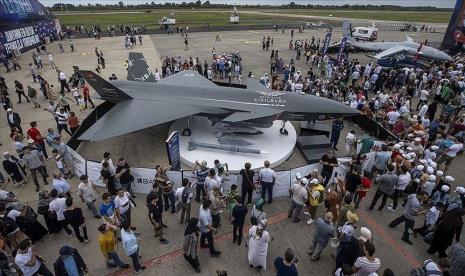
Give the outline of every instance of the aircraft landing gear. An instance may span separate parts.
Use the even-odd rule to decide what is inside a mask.
[[[189,116],[187,120],[187,127],[183,130],[181,134],[183,135],[181,136],[187,136],[187,137],[191,136],[191,132],[192,134],[190,127],[192,119],[192,116]]]
[[[282,127],[280,129],[280,134],[284,134],[284,135],[288,136],[289,134],[285,127],[286,121],[282,121]]]
[[[182,132],[182,136],[187,136],[187,137],[191,136],[191,132],[190,128],[185,128]]]

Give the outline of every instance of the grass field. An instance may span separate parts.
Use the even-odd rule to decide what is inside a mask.
[[[159,26],[156,22],[164,16],[169,15],[168,11],[161,12],[146,13],[128,13],[106,14],[75,14],[71,13],[66,15],[58,15],[61,23],[67,25],[81,25],[88,26],[98,24],[103,26],[120,24],[141,25],[145,25],[150,29],[159,28]],[[215,12],[188,12],[176,11],[176,21],[177,25],[200,26],[209,21],[211,26],[219,26],[228,25],[229,13]],[[288,22],[292,19],[284,17],[278,17],[271,15],[255,15],[241,14],[240,19],[242,25],[252,25],[284,22]]]
[[[366,10],[356,10],[352,11],[344,10],[339,11],[333,10],[298,9],[294,10],[283,9],[279,11],[280,16],[272,15],[278,10],[243,10],[246,11],[256,11],[265,13],[267,14],[252,14],[240,13],[241,25],[276,24],[287,22],[296,21],[296,17],[286,17],[285,14],[321,16],[329,16],[347,18],[374,20],[382,20],[406,22],[415,22],[448,23],[451,13],[445,12],[382,11]],[[62,24],[69,25],[83,25],[87,26],[97,24],[105,26],[118,24],[145,25],[151,29],[158,28],[156,21],[169,14],[169,10],[152,10],[151,14],[139,10],[140,13],[131,13],[138,10],[122,11],[99,11],[94,13],[104,13],[108,12],[108,14],[92,14],[92,12],[71,12],[67,14],[63,14],[56,12]],[[228,25],[229,15],[229,11],[223,10],[215,10],[202,9],[198,10],[175,10],[176,20],[178,25],[200,26],[205,22],[209,22],[211,26],[219,26]],[[305,21],[316,21],[311,19],[301,19]]]

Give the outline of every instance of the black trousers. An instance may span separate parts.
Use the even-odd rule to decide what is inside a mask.
[[[415,221],[405,217],[404,215],[401,216],[393,220],[389,225],[391,227],[395,227],[400,224],[400,223],[405,222],[405,226],[402,238],[406,240],[409,240],[409,237],[410,231],[413,231]]]
[[[87,231],[86,225],[84,224],[83,226],[73,225],[72,226],[73,229],[77,239],[82,243],[86,240],[88,240]],[[82,230],[82,236],[81,233],[81,228]]]
[[[246,196],[247,194],[247,203],[250,204],[252,202],[253,188],[251,185],[242,185],[242,205],[245,201]]]
[[[47,276],[53,276],[53,272],[52,274],[49,269],[48,269],[44,263],[41,263],[40,267],[39,268],[33,275],[34,276],[38,275]]]
[[[332,175],[332,171],[321,170],[321,175],[324,180],[323,186],[326,187],[326,186],[330,180]]]
[[[385,207],[387,200],[389,196],[390,195],[388,195],[384,193],[378,188],[373,198],[369,208],[370,210],[374,210],[373,209],[377,203],[379,198],[382,197],[382,201],[378,209],[380,211]]]
[[[194,258],[196,259],[193,258],[189,255],[184,254],[184,257],[185,259],[194,269],[200,266],[200,264],[198,260],[198,257]]]
[[[30,168],[31,173],[33,181],[36,187],[39,188],[39,183],[37,179],[37,170],[42,175],[43,181],[45,185],[48,185],[47,174],[46,169],[45,171],[45,166],[41,166],[37,168]]]
[[[70,229],[67,221],[65,220],[61,220],[63,221],[58,221],[58,224],[59,222],[61,228],[65,230],[65,232],[69,235],[73,234],[72,233],[71,229]]]
[[[201,233],[200,242],[201,247],[206,247],[207,245],[209,248],[210,254],[214,254],[217,252],[214,246],[214,244],[213,235],[211,231],[207,232],[209,233]],[[208,243],[208,245],[205,242],[206,239]]]
[[[404,190],[401,190],[395,189],[393,196],[393,209],[396,210],[397,210],[398,203],[399,199],[399,197],[401,197],[404,192]]]
[[[233,224],[233,241],[238,241],[238,245],[240,245],[242,241],[243,237],[243,229],[244,223],[240,223],[242,224]]]
[[[207,196],[206,192],[204,188],[204,184],[201,184],[197,183],[196,190],[196,195],[195,199],[198,203],[200,200],[200,194],[202,194],[202,198],[205,198]]]
[[[212,225],[214,228],[218,228],[218,227],[220,224],[220,214],[214,214],[210,215],[212,216]]]
[[[65,88],[68,90],[69,93],[71,91],[67,82],[65,81],[67,80],[60,80],[61,88],[61,93],[63,93]]]

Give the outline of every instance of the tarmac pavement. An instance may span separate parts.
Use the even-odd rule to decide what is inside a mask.
[[[211,61],[211,49],[214,45],[218,52],[240,51],[243,60],[245,72],[251,71],[258,77],[268,70],[269,53],[261,50],[261,38],[271,34],[274,38],[274,47],[287,61],[296,54],[288,50],[289,32],[284,35],[270,31],[223,32],[221,42],[215,42],[215,33],[192,33],[189,45],[189,51],[185,51],[180,36],[156,35],[144,38],[144,46],[138,46],[133,50],[142,51],[152,69],[162,67],[157,52],[163,57],[169,55],[180,56],[186,59],[190,56]],[[264,207],[268,215],[270,224],[268,230],[273,239],[269,246],[266,272],[260,275],[274,275],[272,263],[275,257],[283,255],[285,248],[289,247],[293,248],[299,261],[299,275],[329,275],[336,263],[328,254],[335,249],[326,248],[319,262],[311,262],[306,252],[309,248],[314,230],[314,225],[307,226],[304,219],[296,225],[287,219],[288,199],[281,199]],[[169,244],[161,245],[153,235],[153,230],[148,221],[144,195],[138,195],[136,199],[137,206],[133,213],[133,220],[142,236],[141,252],[142,262],[147,265],[147,270],[141,275],[193,275],[194,272],[181,255],[182,239],[184,228],[178,221],[178,216],[164,212],[164,220],[168,227],[165,231]],[[389,267],[399,275],[408,275],[410,268],[431,257],[426,253],[427,245],[420,239],[413,239],[414,245],[408,245],[400,241],[404,225],[399,225],[396,230],[388,228],[388,223],[400,214],[394,214],[387,211],[370,215],[364,211],[370,202],[376,186],[362,202],[358,212],[360,219],[359,226],[367,226],[372,232],[376,249],[375,256],[381,259],[381,271]],[[132,166],[144,167],[168,163],[163,142],[167,138],[168,124],[97,143],[83,143],[78,150],[86,158],[92,160],[100,160],[104,151],[111,152],[114,160],[123,155]],[[106,79],[113,73],[123,80],[126,76],[123,64],[128,52],[123,46],[123,37],[97,39],[86,39],[73,40],[78,52],[70,54],[68,44],[64,42],[66,53],[58,54],[56,43],[47,46],[55,55],[55,63],[65,71],[68,78],[72,72],[72,65],[77,65],[83,69],[92,69],[96,67],[96,58],[93,51],[96,46],[104,52],[107,66],[100,74]],[[89,275],[105,275],[117,271],[105,267],[104,259],[99,250],[97,239],[97,227],[101,221],[93,218],[90,211],[76,199],[76,205],[83,208],[90,240],[88,244],[80,244],[76,238],[68,238],[64,232],[56,235],[46,236],[44,241],[36,244],[39,254],[47,260],[48,267],[52,268],[60,247],[66,244],[75,247],[80,251],[90,270]],[[231,227],[228,222],[228,215],[225,211],[222,215],[222,226],[216,236],[217,249],[223,252],[219,258],[211,258],[206,249],[198,249],[202,272],[198,275],[214,275],[217,269],[227,269],[230,275],[259,275],[256,270],[249,268],[247,261],[247,251],[243,244],[239,247],[231,242]],[[5,78],[10,89],[10,98],[22,118],[24,132],[28,127],[28,123],[34,119],[38,122],[40,130],[44,136],[48,127],[54,127],[55,123],[50,114],[40,109],[34,109],[32,104],[17,104],[13,82],[16,78],[25,85],[33,83],[27,65],[31,59],[32,51],[21,56],[20,63],[23,69],[17,72],[6,73],[4,67],[0,68],[0,72]],[[37,194],[30,180],[24,187],[13,187],[10,182],[4,189],[13,191],[21,201],[26,202],[36,209]],[[9,133],[5,113],[0,121],[0,152],[7,151],[14,152]],[[465,158],[461,155],[453,163],[449,171],[455,178],[455,184],[463,184],[465,177],[461,164]],[[52,84],[59,86],[55,73],[47,64],[47,57],[43,55],[44,69],[39,71]],[[287,169],[303,165],[303,157],[296,151],[287,162],[277,169]],[[428,37],[428,41],[437,41],[441,38],[436,34],[415,33],[412,37],[421,41]],[[380,40],[403,39],[404,33],[382,32]],[[316,37],[324,38],[324,31],[307,31],[303,34],[295,33],[295,37],[310,37],[314,32]],[[130,263],[119,243],[118,253],[124,261]],[[363,64],[370,59],[360,53],[351,57],[357,57]],[[308,69],[303,60],[297,62],[297,66],[305,73]],[[354,127],[359,135],[364,134],[360,129],[347,123],[344,132]],[[344,156],[343,147],[344,131],[341,136],[339,156]],[[71,182],[74,195],[79,181],[75,177]],[[198,204],[195,203],[192,209],[192,216],[198,216]],[[51,160],[46,162],[50,172],[54,172],[54,165]],[[45,109],[47,105],[43,96],[39,96],[40,103]],[[131,269],[117,273],[117,275],[131,275]],[[322,216],[324,211],[322,205],[317,212]],[[421,216],[417,221],[417,225],[423,224]],[[89,113],[81,114],[76,112],[81,119]],[[77,106],[72,104],[72,110],[77,111]],[[335,32],[333,38],[339,37],[339,33]]]

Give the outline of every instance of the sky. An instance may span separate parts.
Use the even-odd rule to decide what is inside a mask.
[[[292,1],[299,4],[345,5],[346,4],[362,4],[389,5],[410,6],[408,7],[417,6],[432,6],[440,8],[452,8],[455,4],[456,0],[333,0],[329,2],[326,0],[267,0],[266,4],[286,4]],[[43,5],[48,6],[58,3],[80,4],[87,5],[88,3],[115,4],[119,2],[119,0],[96,0],[92,1],[86,0],[63,0],[59,1],[55,0],[39,0]],[[211,3],[219,3],[244,4],[259,4],[265,2],[262,0],[210,0]],[[188,2],[194,2],[197,0],[153,0],[156,3],[173,2],[177,3]],[[138,4],[150,3],[152,0],[132,0],[124,1],[125,3]],[[207,0],[202,0],[200,1],[204,2]]]

